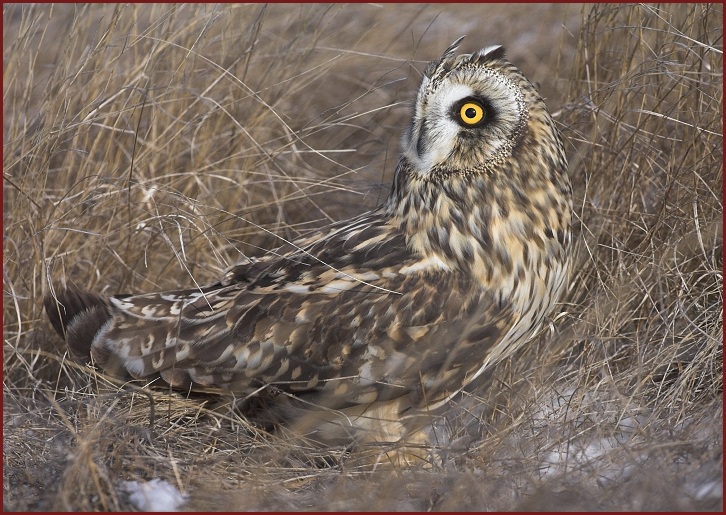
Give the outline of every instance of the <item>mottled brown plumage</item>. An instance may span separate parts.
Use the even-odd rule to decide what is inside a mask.
[[[115,377],[152,380],[181,389],[212,389],[242,396],[263,392],[271,396],[270,409],[284,423],[324,442],[385,441],[409,440],[425,421],[480,375],[525,344],[555,305],[565,287],[570,240],[571,194],[562,142],[542,99],[530,82],[505,58],[501,46],[455,57],[458,41],[426,68],[389,197],[381,208],[329,227],[278,252],[234,267],[217,283],[200,289],[111,297],[70,290],[59,291],[44,300],[49,319],[78,359],[89,359]]]

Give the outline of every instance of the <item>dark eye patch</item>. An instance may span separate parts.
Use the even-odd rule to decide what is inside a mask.
[[[461,99],[453,104],[448,115],[461,126],[468,129],[477,128],[490,124],[495,120],[497,116],[496,111],[491,104],[485,97],[479,96],[471,96]],[[481,107],[484,112],[482,119],[476,123],[466,123],[462,118],[462,108],[468,104],[475,104]],[[465,115],[474,114],[475,108],[470,106],[467,107]]]

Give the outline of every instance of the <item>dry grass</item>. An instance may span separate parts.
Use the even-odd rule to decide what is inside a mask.
[[[609,5],[577,6],[407,6],[4,5],[4,509],[9,510],[133,510],[118,482],[164,478],[190,495],[186,509],[649,510],[722,510],[722,243],[723,81],[721,5]],[[459,413],[440,428],[451,443],[434,469],[370,470],[359,465],[359,455],[314,451],[257,430],[241,416],[205,399],[189,399],[167,392],[119,389],[92,370],[71,363],[43,315],[40,301],[53,280],[107,293],[146,291],[207,283],[244,255],[256,255],[303,230],[374,207],[387,192],[398,151],[398,140],[423,65],[464,32],[466,51],[500,41],[531,80],[539,82],[567,140],[576,197],[577,266],[564,312],[531,346],[493,372],[491,387],[472,393]]]

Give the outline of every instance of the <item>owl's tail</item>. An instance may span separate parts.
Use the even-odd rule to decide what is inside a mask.
[[[55,296],[48,294],[43,301],[48,317],[57,333],[65,340],[74,359],[81,361],[88,360],[90,356],[91,346],[95,336],[111,317],[110,307],[108,299],[100,295],[85,291],[69,288],[56,291]]]
[[[244,313],[258,313],[252,308],[257,297],[235,307],[239,291],[236,286],[222,287],[217,283],[203,288],[146,294],[105,296],[72,288],[58,290],[44,299],[45,310],[55,330],[67,343],[71,357],[81,363],[91,362],[109,375],[122,380],[136,379],[155,380],[159,377],[171,386],[186,389],[193,383],[206,386],[226,385],[234,379],[215,371],[232,340],[230,335],[233,327],[225,321],[229,308],[236,307]],[[248,382],[244,371],[240,375],[241,381]],[[251,324],[250,331],[256,326]]]

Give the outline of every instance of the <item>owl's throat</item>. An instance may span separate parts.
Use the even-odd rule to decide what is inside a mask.
[[[409,248],[423,259],[440,264],[440,267],[467,273],[485,289],[497,293],[503,298],[513,299],[524,308],[533,296],[543,295],[544,291],[540,292],[552,278],[547,276],[547,269],[566,269],[565,250],[558,238],[558,229],[569,230],[569,226],[560,228],[561,221],[549,219],[553,211],[544,208],[533,202],[521,209],[512,197],[496,186],[497,179],[486,174],[478,175],[449,176],[441,181],[426,180],[405,169],[405,161],[399,169],[388,205],[392,218],[405,235]]]

